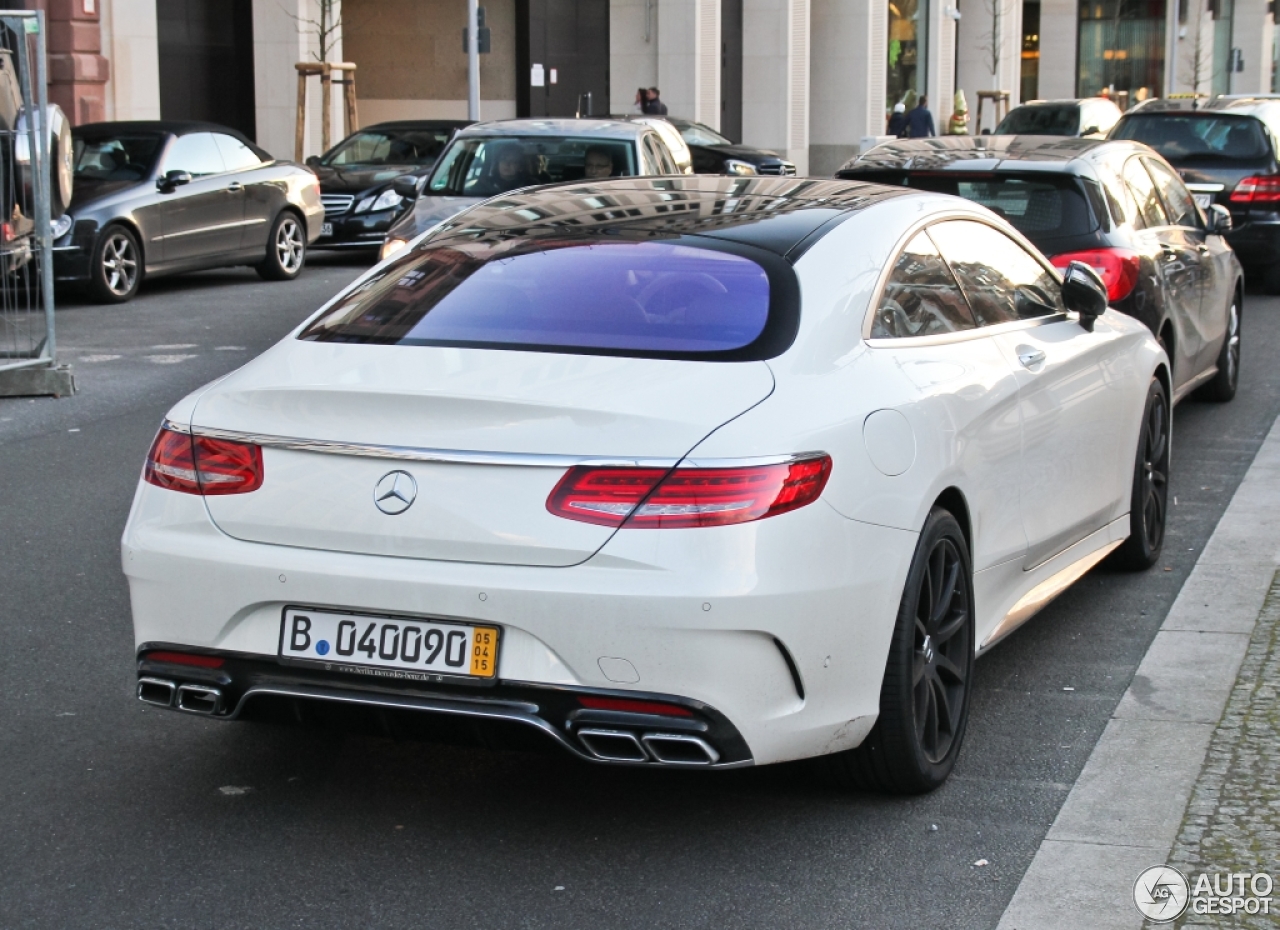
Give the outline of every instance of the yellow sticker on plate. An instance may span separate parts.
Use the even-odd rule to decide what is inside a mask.
[[[498,639],[498,630],[491,628],[476,627],[473,633],[470,671],[471,675],[483,677],[493,677],[496,673],[496,658]]]

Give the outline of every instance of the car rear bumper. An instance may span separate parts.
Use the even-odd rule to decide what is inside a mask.
[[[1245,220],[1226,237],[1243,266],[1258,266],[1271,264],[1280,260],[1280,214],[1274,221],[1253,219]]]
[[[286,680],[301,687],[334,689],[348,704],[360,695],[405,694],[420,703],[404,712],[433,710],[422,701],[493,700],[515,688],[636,693],[688,704],[726,733],[737,733],[747,749],[738,754],[723,737],[714,747],[728,763],[767,763],[837,751],[859,744],[875,721],[888,644],[917,535],[845,519],[822,501],[792,513],[740,526],[693,530],[621,531],[593,559],[569,568],[493,565],[350,554],[244,542],[222,534],[209,519],[201,498],[141,485],[121,546],[129,582],[138,654],[161,644],[236,657],[246,672],[229,680],[219,716],[236,717],[252,680]],[[407,682],[322,670],[303,674],[277,660],[283,609],[288,605],[435,618],[501,627],[496,684]],[[556,741],[571,741],[564,711],[543,711],[556,702],[529,698]],[[310,693],[277,698],[312,705],[342,701]],[[138,675],[160,677],[161,670],[141,662]],[[516,724],[546,731],[543,725],[522,717]]]

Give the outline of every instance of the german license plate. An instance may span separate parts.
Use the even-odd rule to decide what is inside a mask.
[[[1196,205],[1202,209],[1206,210],[1212,205],[1213,199],[1213,195],[1209,193],[1194,193],[1193,195]]]
[[[280,658],[323,662],[340,670],[349,665],[353,671],[384,674],[388,677],[417,678],[416,673],[426,676],[443,675],[490,679],[496,677],[499,628],[434,621],[358,615],[289,607],[283,613],[279,650]]]
[[[321,228],[321,237],[333,236],[333,224],[328,222],[323,222]]]

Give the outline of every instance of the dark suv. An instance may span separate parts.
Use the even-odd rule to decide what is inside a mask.
[[[1129,111],[1111,131],[1109,138],[1140,141],[1154,147],[1179,173],[1202,209],[1216,203],[1231,211],[1234,227],[1228,238],[1245,268],[1261,277],[1268,294],[1280,294],[1280,143],[1280,99],[1253,97],[1219,97],[1212,100],[1152,100]]]
[[[1215,207],[1206,218],[1172,169],[1151,149],[1139,143],[1042,136],[982,136],[903,140],[879,145],[842,166],[837,177],[902,185],[959,196],[984,205],[1008,221],[1059,268],[1080,260],[1095,268],[1106,282],[1111,307],[1143,321],[1162,342],[1173,366],[1173,396],[1176,401],[1203,384],[1209,398],[1225,401],[1233,398],[1238,381],[1243,272],[1222,234],[1230,228],[1230,215]]]

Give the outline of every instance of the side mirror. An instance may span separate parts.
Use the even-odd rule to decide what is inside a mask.
[[[1106,285],[1096,270],[1083,262],[1071,261],[1063,273],[1062,300],[1068,310],[1079,314],[1081,327],[1092,333],[1096,318],[1106,311],[1108,304],[1108,293]]]
[[[157,181],[157,187],[162,191],[168,192],[173,190],[179,186],[191,183],[193,177],[188,171],[175,169],[168,172]]]
[[[1220,235],[1225,235],[1233,230],[1233,219],[1228,209],[1218,204],[1213,204],[1209,207],[1207,216],[1208,224],[1208,230],[1211,234]]]
[[[314,170],[322,166],[319,156],[312,155],[305,158],[305,164]]]
[[[420,196],[419,184],[423,180],[421,177],[412,175],[403,175],[394,179],[391,186],[393,191],[406,200],[415,200]]]
[[[1097,134],[1101,134],[1101,129],[1096,125],[1092,125],[1081,131],[1080,136],[1085,137]]]

